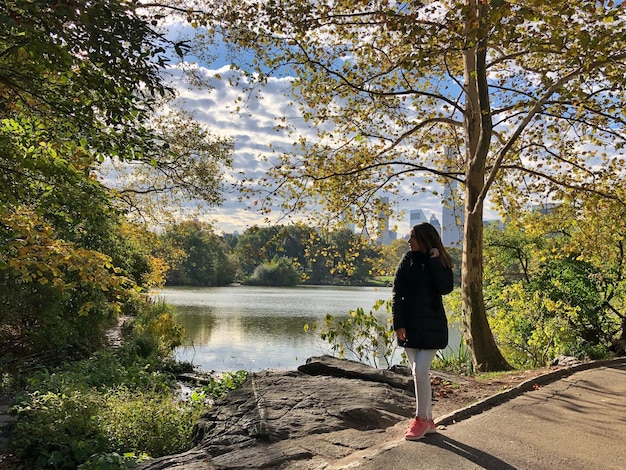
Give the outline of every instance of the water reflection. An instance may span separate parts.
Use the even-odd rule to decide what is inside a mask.
[[[344,317],[348,311],[360,307],[369,312],[378,299],[387,300],[392,292],[387,288],[357,287],[325,287],[319,286],[288,288],[266,288],[238,286],[219,288],[166,288],[156,295],[176,308],[176,319],[185,329],[189,345],[178,349],[175,354],[179,359],[189,361],[206,370],[229,371],[241,369],[255,371],[274,368],[295,369],[309,357],[329,353],[331,347],[313,332],[304,333],[304,324],[321,323],[327,313]],[[386,321],[387,314],[381,311],[381,320]]]

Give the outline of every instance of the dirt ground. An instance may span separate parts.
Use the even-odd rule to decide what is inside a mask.
[[[431,371],[431,382],[434,397],[433,410],[435,417],[444,415],[460,409],[491,396],[516,386],[531,379],[557,369],[556,367],[546,367],[537,369],[520,371],[521,370],[471,377]]]

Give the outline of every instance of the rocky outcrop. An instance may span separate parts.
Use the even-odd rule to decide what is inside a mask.
[[[372,368],[359,363],[324,356],[310,359],[296,371],[265,371],[251,374],[241,387],[216,403],[194,427],[194,448],[187,453],[155,459],[142,465],[141,469],[263,469],[305,469],[324,468],[329,462],[341,459],[353,453],[379,444],[386,429],[413,416],[415,407],[412,378],[404,368],[395,371]]]

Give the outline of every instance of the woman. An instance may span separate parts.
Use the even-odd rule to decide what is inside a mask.
[[[440,236],[435,227],[428,223],[414,225],[410,232],[409,244],[410,250],[400,262],[396,270],[393,288],[392,309],[394,328],[399,345],[404,347],[406,355],[410,363],[415,384],[416,408],[416,415],[405,435],[406,440],[416,440],[436,430],[432,416],[432,393],[429,374],[429,369],[438,349],[444,349],[448,343],[448,330],[446,316],[441,296],[452,292],[453,286],[452,259],[443,246]]]

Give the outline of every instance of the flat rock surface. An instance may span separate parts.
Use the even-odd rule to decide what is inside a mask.
[[[373,368],[359,363],[324,356],[310,359],[296,371],[265,371],[251,374],[241,387],[216,403],[194,427],[194,448],[188,453],[159,458],[145,463],[140,468],[145,470],[170,469],[262,469],[317,469],[328,468],[332,462],[345,460],[366,450],[379,448],[386,442],[397,437],[398,432],[415,413],[415,405],[412,378],[406,368],[399,368],[395,371]],[[509,388],[506,381],[484,382],[478,394],[473,379],[434,372],[430,375],[434,398],[434,412],[439,416],[445,416],[462,406],[488,397],[497,391]],[[518,383],[526,377],[516,377],[513,382]]]

